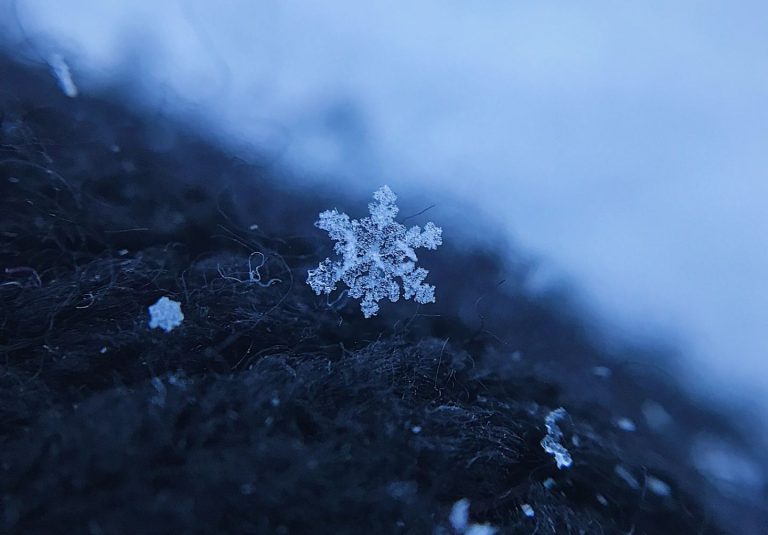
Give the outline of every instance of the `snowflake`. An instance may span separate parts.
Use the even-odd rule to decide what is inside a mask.
[[[169,332],[182,323],[184,316],[181,310],[181,304],[166,297],[161,297],[156,303],[148,308],[150,316],[149,328],[160,328],[167,332]]]
[[[423,304],[435,302],[434,287],[423,282],[428,274],[427,270],[416,266],[417,258],[414,249],[422,247],[433,250],[442,244],[442,230],[431,222],[427,223],[422,230],[418,225],[409,229],[394,220],[399,210],[395,203],[396,197],[389,187],[383,186],[374,193],[374,202],[368,205],[370,216],[357,220],[350,220],[349,216],[334,209],[321,212],[315,226],[328,232],[330,238],[337,242],[333,250],[342,258],[333,262],[329,257],[322,261],[316,269],[309,270],[307,282],[317,294],[329,294],[336,289],[336,284],[341,281],[349,288],[349,296],[361,300],[361,310],[366,318],[376,315],[379,309],[378,301],[386,297],[394,302],[400,298],[401,288],[395,278],[401,278],[404,298]]]

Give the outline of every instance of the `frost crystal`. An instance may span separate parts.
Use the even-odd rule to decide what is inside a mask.
[[[429,272],[425,269],[416,267],[417,257],[414,250],[421,247],[433,250],[442,244],[442,230],[430,221],[422,228],[415,226],[409,229],[394,220],[399,210],[395,203],[397,197],[386,185],[374,192],[374,202],[368,205],[370,216],[357,220],[350,220],[349,216],[334,209],[321,212],[315,226],[328,232],[330,238],[337,242],[333,251],[342,258],[333,262],[329,257],[322,261],[316,269],[309,270],[307,281],[317,295],[331,293],[340,281],[348,287],[350,296],[361,300],[361,310],[366,318],[376,315],[379,309],[378,301],[386,297],[393,303],[400,298],[401,288],[395,278],[401,278],[404,298],[423,304],[435,302],[434,287],[423,282]]]
[[[542,439],[540,443],[543,449],[554,457],[558,468],[559,469],[570,467],[572,463],[571,457],[568,451],[561,443],[563,435],[557,423],[557,421],[565,417],[567,413],[564,408],[560,407],[547,415],[545,419],[545,425],[547,429],[547,435]]]
[[[182,312],[180,303],[172,300],[167,297],[162,297],[153,305],[148,308],[150,317],[149,328],[160,328],[167,332],[169,332],[182,323],[184,316]]]

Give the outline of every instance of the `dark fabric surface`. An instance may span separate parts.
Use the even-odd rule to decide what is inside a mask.
[[[136,116],[113,99],[65,98],[47,72],[0,61],[0,531],[22,533],[452,533],[447,517],[455,500],[469,498],[471,521],[491,523],[503,533],[766,533],[765,492],[749,501],[725,492],[695,471],[691,457],[695,438],[705,432],[748,449],[750,445],[725,416],[690,402],[673,381],[649,364],[666,356],[641,349],[606,350],[590,340],[579,314],[563,294],[528,295],[524,262],[512,267],[498,260],[507,250],[470,246],[446,233],[444,246],[422,260],[437,288],[437,304],[419,307],[411,302],[385,303],[377,318],[363,320],[356,302],[329,303],[306,287],[306,270],[330,253],[331,242],[311,225],[321,209],[342,205],[364,212],[367,200],[338,198],[331,192],[292,190],[276,171],[234,157],[160,115]],[[547,413],[563,405],[570,416],[561,424],[574,466],[560,471],[540,445]],[[164,295],[181,302],[186,320],[170,334],[147,328],[147,308]],[[647,425],[640,409],[648,399],[664,406],[673,420],[662,429]],[[247,259],[254,252],[264,253],[263,280],[280,279],[268,287],[246,282]],[[648,475],[670,484],[669,497],[648,490]],[[638,430],[628,433],[615,425],[620,417],[632,418]],[[638,489],[616,472],[617,465],[638,482]],[[609,366],[611,377],[596,376],[594,366]],[[531,504],[536,516],[525,518],[519,506]],[[429,212],[410,221],[422,225]]]

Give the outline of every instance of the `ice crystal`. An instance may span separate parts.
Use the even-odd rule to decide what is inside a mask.
[[[153,305],[148,308],[150,317],[149,328],[160,328],[167,332],[169,332],[182,323],[184,316],[182,312],[180,303],[172,300],[167,297],[162,297]]]
[[[430,222],[423,227],[414,226],[409,229],[394,220],[399,210],[395,203],[397,197],[386,185],[374,192],[374,202],[368,204],[370,216],[352,221],[346,213],[340,213],[335,209],[321,212],[315,226],[328,232],[330,238],[337,242],[334,249],[340,260],[324,259],[316,269],[309,270],[307,282],[317,294],[329,294],[336,289],[336,283],[343,282],[349,289],[349,294],[352,298],[361,299],[361,310],[366,318],[376,315],[379,309],[378,301],[386,297],[393,302],[398,301],[402,293],[405,299],[413,299],[420,304],[435,302],[434,286],[423,283],[429,271],[420,267],[416,268],[417,257],[415,252],[417,248],[435,249],[442,244],[442,229]],[[397,283],[397,278],[401,280],[402,287]]]
[[[572,460],[569,452],[561,443],[563,435],[557,423],[557,421],[565,417],[567,413],[564,408],[560,407],[547,415],[545,419],[545,424],[547,431],[547,435],[541,440],[540,444],[544,450],[555,458],[558,469],[566,468],[571,466]]]

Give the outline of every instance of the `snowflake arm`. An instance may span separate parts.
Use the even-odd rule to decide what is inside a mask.
[[[397,197],[386,184],[374,193],[374,198],[375,202],[368,205],[372,221],[379,229],[383,229],[388,225],[392,224],[399,210],[395,203]]]
[[[442,244],[442,229],[431,222],[428,222],[424,227],[423,232],[421,227],[415,226],[408,230],[406,237],[406,241],[409,246],[413,248],[423,247],[432,251]]]
[[[397,196],[385,185],[374,193],[374,202],[369,203],[369,216],[358,220],[351,220],[348,215],[334,209],[322,212],[315,225],[328,233],[330,238],[336,242],[334,250],[341,260],[324,259],[316,269],[309,270],[307,282],[317,295],[330,293],[336,289],[337,283],[342,282],[348,287],[350,296],[361,300],[361,310],[366,318],[376,315],[379,309],[378,301],[385,298],[393,302],[399,300],[402,291],[404,297],[423,304],[435,302],[434,286],[423,283],[429,271],[416,267],[417,257],[414,249],[423,248],[433,250],[442,244],[442,230],[431,222],[426,224],[423,229],[417,226],[408,229],[394,220],[399,210],[395,203]],[[395,278],[401,279],[402,288]]]

